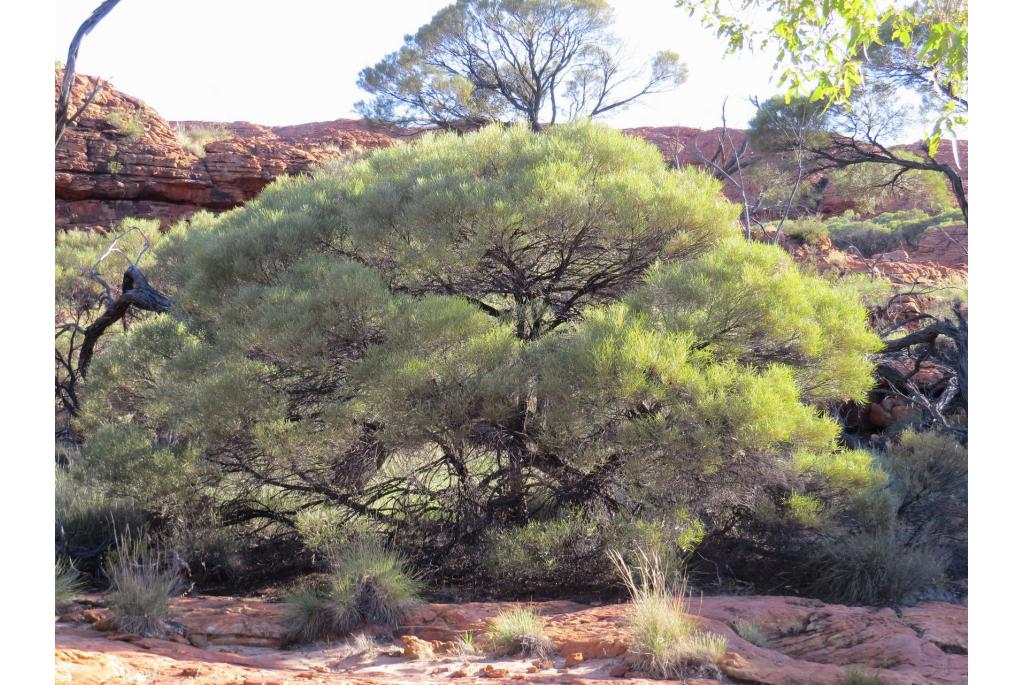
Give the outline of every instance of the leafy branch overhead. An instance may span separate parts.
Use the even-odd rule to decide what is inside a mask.
[[[775,53],[779,85],[785,87],[787,100],[801,94],[829,105],[845,105],[864,80],[868,71],[881,69],[890,78],[915,89],[932,99],[933,120],[927,150],[934,157],[942,135],[954,135],[956,127],[967,124],[968,57],[967,0],[918,0],[908,5],[891,3],[881,8],[869,0],[738,0],[735,11],[727,11],[719,0],[677,0],[677,4],[695,15],[727,41],[727,52],[735,53],[748,49]]]
[[[402,126],[422,125],[462,129],[497,121],[526,120],[535,131],[562,118],[595,117],[629,105],[647,95],[672,88],[685,80],[687,70],[675,53],[662,50],[651,59],[646,70],[629,70],[620,42],[608,31],[613,14],[605,0],[461,0],[437,13],[431,21],[405,40],[405,46],[360,73],[358,84],[373,97],[357,104],[357,110],[368,119]]]

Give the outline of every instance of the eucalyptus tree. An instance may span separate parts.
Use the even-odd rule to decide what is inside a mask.
[[[368,119],[394,124],[435,126],[445,128],[469,128],[496,121],[524,120],[537,132],[543,123],[554,124],[561,115],[571,120],[583,117],[596,117],[683,82],[687,71],[674,52],[660,51],[651,59],[647,72],[628,69],[620,43],[609,31],[613,13],[605,0],[460,0],[438,12],[431,21],[405,40],[405,46],[360,73],[358,84],[373,97],[358,104],[356,109]]]

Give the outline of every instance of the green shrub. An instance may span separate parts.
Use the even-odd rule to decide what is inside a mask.
[[[146,131],[145,122],[144,118],[141,112],[134,112],[129,113],[118,110],[111,113],[107,118],[107,123],[113,126],[117,129],[119,135],[126,139],[130,144],[136,142],[142,138]]]
[[[684,552],[677,546],[678,542],[692,545],[694,530],[686,527],[686,521],[679,520],[675,525],[655,520],[650,521],[622,515],[610,516],[591,513],[581,509],[570,509],[551,519],[532,521],[523,527],[498,529],[489,533],[485,542],[484,567],[497,586],[514,587],[518,593],[525,589],[549,591],[605,587],[611,585],[618,576],[608,556],[608,551],[617,550],[631,559],[635,548],[657,549],[662,557],[671,561]]]
[[[218,126],[214,127],[194,125],[190,126],[178,124],[175,127],[175,137],[179,145],[198,157],[204,157],[206,153],[205,146],[210,143],[231,137],[231,133],[227,128]]]
[[[695,675],[714,675],[718,674],[717,663],[726,653],[727,638],[701,630],[698,623],[689,615],[685,586],[675,591],[669,588],[664,570],[658,557],[640,552],[640,565],[633,569],[621,555],[613,553],[612,558],[623,582],[630,593],[631,603],[627,613],[628,626],[632,642],[628,659],[634,668],[658,678],[682,679]]]
[[[802,244],[807,244],[811,245],[816,244],[829,237],[829,231],[827,226],[823,220],[817,217],[808,217],[788,221],[784,224],[783,229],[784,235]]]
[[[530,608],[515,607],[500,612],[487,623],[486,632],[488,643],[493,651],[502,655],[524,655],[544,658],[551,653],[553,646],[551,640],[544,634],[545,620]]]
[[[933,215],[920,210],[910,210],[897,212],[880,214],[870,219],[859,221],[854,219],[848,214],[831,219],[826,223],[829,236],[834,245],[842,249],[854,249],[861,255],[867,257],[900,249],[913,250],[925,230],[934,226],[949,225],[963,223],[963,217],[959,210],[947,210]]]
[[[59,558],[55,563],[55,606],[58,610],[63,606],[75,600],[82,590],[83,586],[80,575],[71,562],[63,558]]]
[[[180,590],[181,580],[177,569],[167,567],[165,556],[141,539],[132,539],[129,535],[119,536],[116,550],[109,554],[104,568],[110,580],[110,605],[114,617],[120,629],[126,632],[144,635],[160,635],[166,631],[166,620],[170,614],[169,600]]]
[[[390,550],[375,542],[358,541],[337,549],[332,553],[329,577],[324,585],[317,587],[306,586],[288,594],[284,600],[288,608],[286,622],[293,640],[307,642],[346,634],[363,625],[396,626],[406,611],[417,602],[422,583],[413,573],[405,559],[397,552]]]
[[[372,520],[379,532],[440,567],[476,557],[490,523],[500,525],[552,518],[537,502],[558,502],[592,511],[695,512],[711,538],[734,512],[747,513],[753,488],[814,496],[793,473],[796,454],[842,455],[838,424],[820,409],[828,402],[863,398],[873,385],[870,355],[880,345],[853,290],[806,273],[778,247],[747,243],[736,235],[737,208],[722,197],[718,181],[695,169],[669,170],[656,147],[589,122],[532,131],[499,125],[466,135],[435,135],[376,152],[340,171],[324,168],[306,176],[277,178],[254,202],[216,216],[200,214],[168,231],[147,255],[150,280],[176,299],[176,316],[151,316],[108,340],[93,363],[77,427],[85,437],[83,461],[112,494],[133,496],[162,514],[215,489],[224,512],[253,512],[294,534],[297,512],[324,505]],[[255,496],[269,488],[285,506],[265,507]]]
[[[904,542],[893,532],[855,534],[822,546],[809,564],[814,578],[810,590],[818,596],[845,604],[877,606],[899,606],[911,601],[923,593],[941,586],[945,579],[946,560],[943,555],[927,548],[912,546]]]
[[[900,529],[908,533],[907,539],[915,544],[948,552],[950,559],[949,571],[954,578],[967,577],[968,506],[968,452],[951,435],[936,431],[921,432],[907,431],[887,447],[883,462],[891,475],[891,484],[889,489]]]

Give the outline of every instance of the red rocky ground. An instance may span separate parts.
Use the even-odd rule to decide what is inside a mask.
[[[566,601],[536,603],[558,653],[549,661],[449,654],[453,641],[469,633],[480,633],[488,620],[509,603],[425,604],[415,610],[394,634],[379,634],[380,653],[375,656],[354,654],[342,644],[322,644],[285,650],[281,605],[258,599],[195,597],[175,599],[173,620],[178,632],[171,640],[143,638],[118,632],[105,609],[80,607],[57,619],[55,656],[58,683],[112,683],[280,684],[489,683],[653,683],[642,674],[630,672],[624,660],[630,645],[624,626],[624,605],[588,606]],[[967,607],[935,602],[901,610],[847,607],[792,597],[708,597],[692,605],[705,629],[726,636],[729,650],[719,664],[722,682],[768,685],[840,685],[851,668],[876,677],[885,685],[953,685],[967,683]],[[758,625],[765,639],[760,647],[745,641],[735,630],[741,620]],[[714,681],[690,680],[694,685]]]

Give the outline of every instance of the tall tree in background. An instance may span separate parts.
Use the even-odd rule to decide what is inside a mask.
[[[357,110],[368,119],[400,125],[424,125],[459,129],[508,119],[526,120],[534,131],[540,130],[542,123],[553,124],[562,116],[570,120],[582,117],[595,117],[630,104],[642,97],[683,83],[687,71],[676,54],[665,50],[654,55],[647,74],[625,68],[619,41],[608,32],[613,14],[605,0],[461,0],[439,12],[413,36],[407,36],[404,47],[361,73],[358,84],[374,97],[357,104]]]
[[[67,125],[77,120],[98,94],[102,87],[102,81],[98,78],[94,79],[92,89],[85,99],[82,105],[74,113],[70,113],[70,101],[74,80],[77,57],[81,42],[88,33],[118,4],[120,0],[105,0],[79,27],[70,44],[66,61],[60,93],[55,110],[55,145],[59,142]]]

